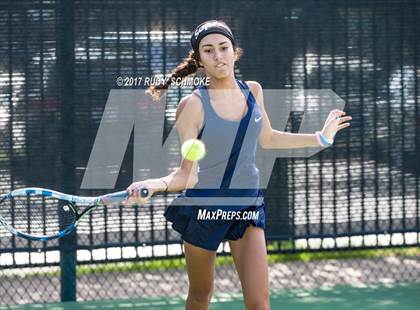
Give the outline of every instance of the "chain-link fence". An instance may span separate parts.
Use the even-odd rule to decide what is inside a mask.
[[[236,68],[237,78],[259,81],[266,89],[331,89],[346,102],[345,111],[353,117],[351,128],[338,135],[333,146],[308,159],[282,158],[276,160],[268,188],[264,191],[267,217],[266,234],[270,255],[270,282],[272,289],[317,287],[324,285],[370,283],[417,282],[420,266],[417,251],[401,248],[419,245],[419,90],[418,45],[420,6],[416,1],[217,1],[198,3],[191,1],[80,1],[40,0],[36,1],[3,1],[0,6],[0,188],[2,192],[28,186],[39,186],[82,195],[105,193],[79,189],[110,89],[119,87],[116,83],[118,77],[149,76],[166,73],[173,69],[188,52],[190,31],[203,20],[214,18],[225,20],[231,27],[244,53]],[[0,227],[0,304],[164,296],[186,295],[187,282],[180,237],[163,218],[164,206],[175,196],[167,195],[158,206],[142,208],[117,206],[96,210],[81,223],[77,233],[65,239],[43,243],[14,238]],[[232,263],[221,264],[218,269],[215,291],[241,291]],[[116,190],[125,188],[132,180],[133,141],[131,137],[117,181]],[[180,98],[192,89],[184,89],[173,93],[166,107],[165,134],[172,130],[175,108]],[[392,248],[355,255],[343,260],[348,250]],[[295,131],[298,119],[291,113],[286,127],[278,130]],[[334,259],[325,260],[330,251],[340,251]],[[309,253],[312,258],[307,262],[298,254]],[[316,252],[323,252],[326,257],[314,259]],[[226,244],[221,254],[229,252]]]

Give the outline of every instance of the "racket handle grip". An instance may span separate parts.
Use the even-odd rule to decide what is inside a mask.
[[[149,193],[149,190],[146,188],[141,188],[140,191],[140,196],[143,198],[148,197]]]

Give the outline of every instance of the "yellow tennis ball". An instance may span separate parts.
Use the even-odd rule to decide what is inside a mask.
[[[204,157],[206,153],[205,146],[203,142],[197,139],[192,139],[185,141],[182,145],[181,150],[182,156],[186,159],[192,161],[196,161],[200,160]]]

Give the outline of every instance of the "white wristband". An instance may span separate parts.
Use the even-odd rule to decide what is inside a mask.
[[[316,131],[318,132],[315,132],[318,141],[321,146],[329,146],[333,144],[335,140],[329,139],[323,135],[321,131]]]

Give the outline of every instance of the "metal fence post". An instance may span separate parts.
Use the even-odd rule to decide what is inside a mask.
[[[62,189],[65,193],[75,193],[74,154],[74,51],[74,0],[60,0],[57,3],[57,60],[59,81],[61,121],[61,157],[62,171],[61,175]],[[59,240],[60,249],[61,289],[61,301],[76,301],[76,291],[77,237],[75,233],[67,237]]]

